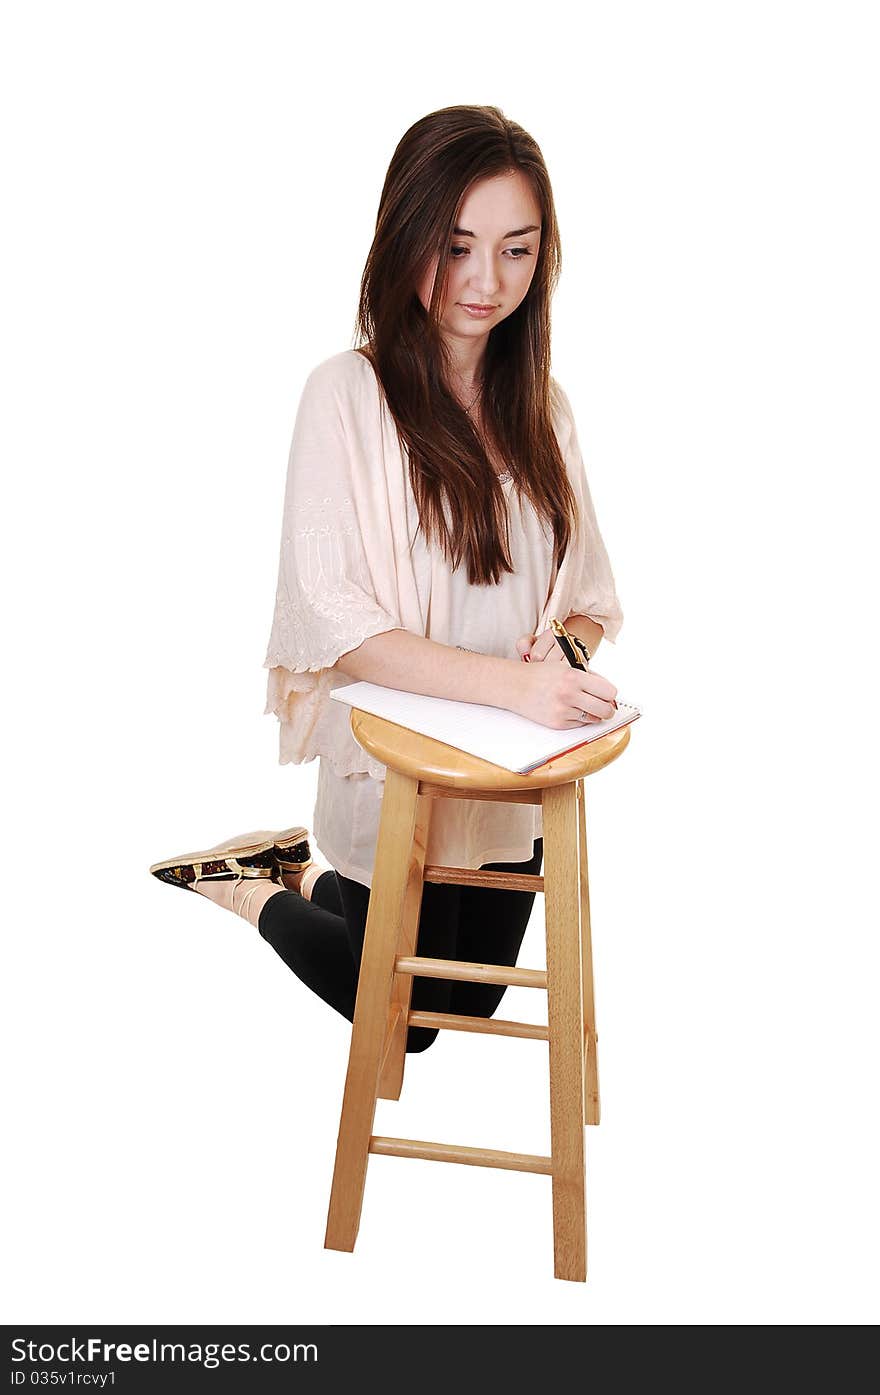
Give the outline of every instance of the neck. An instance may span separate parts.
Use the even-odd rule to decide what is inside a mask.
[[[466,391],[471,388],[475,392],[479,386],[483,370],[487,339],[483,338],[477,340],[447,340],[447,347],[450,359],[451,371],[454,382]]]

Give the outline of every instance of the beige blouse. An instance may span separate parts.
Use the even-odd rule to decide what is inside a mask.
[[[602,625],[606,638],[614,642],[624,620],[608,558],[598,529],[568,398],[552,378],[554,425],[583,519],[556,577],[552,572],[553,536],[527,500],[520,500],[510,476],[501,476],[509,510],[511,559],[516,569],[494,586],[470,586],[464,566],[453,572],[438,546],[426,546],[408,476],[408,461],[372,366],[362,354],[348,349],[321,362],[307,378],[298,408],[288,465],[275,611],[264,667],[269,669],[265,713],[276,713],[280,723],[280,763],[302,763],[320,757],[313,830],[315,843],[337,872],[370,886],[386,768],[361,749],[349,730],[350,707],[329,699],[330,690],[354,680],[330,669],[337,659],[372,635],[399,627],[443,643],[516,660],[515,640],[524,633],[542,633],[552,615],[585,614]],[[528,860],[542,828],[540,807],[476,801],[435,801],[426,857],[431,864],[477,868],[487,863]]]

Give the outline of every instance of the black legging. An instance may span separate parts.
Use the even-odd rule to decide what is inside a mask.
[[[310,902],[294,891],[281,891],[267,901],[259,917],[259,931],[296,975],[330,1006],[352,1022],[371,889],[330,869],[315,881]],[[419,956],[514,966],[534,903],[535,892],[435,883],[424,884],[416,951]],[[506,986],[414,977],[411,1004],[416,1009],[484,1017],[491,1017],[504,995]],[[539,875],[544,841],[537,838],[530,862],[484,865],[482,869]],[[428,1048],[439,1034],[437,1028],[408,1027],[406,1052],[420,1052]]]

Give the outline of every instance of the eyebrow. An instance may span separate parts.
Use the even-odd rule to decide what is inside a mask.
[[[514,230],[505,234],[503,240],[524,235],[531,232],[540,230],[540,225],[531,225]],[[476,237],[473,232],[455,226],[453,230],[453,235],[469,237]]]

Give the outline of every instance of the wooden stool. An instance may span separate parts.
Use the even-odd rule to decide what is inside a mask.
[[[358,1231],[370,1152],[549,1174],[552,1179],[555,1277],[580,1281],[586,1280],[586,1245],[584,1124],[598,1124],[600,1116],[583,778],[617,759],[629,742],[629,725],[548,762],[532,775],[517,774],[354,707],[349,721],[358,744],[387,768],[324,1247],[352,1252]],[[549,1041],[551,1156],[543,1156],[372,1135],[377,1098],[399,1099],[403,1082],[408,1025],[534,1038]],[[547,971],[419,957],[415,955],[423,886],[427,882],[544,891]],[[543,875],[525,875],[425,865],[433,798],[543,804]],[[409,1009],[413,976],[543,988],[547,990],[548,1026]]]

